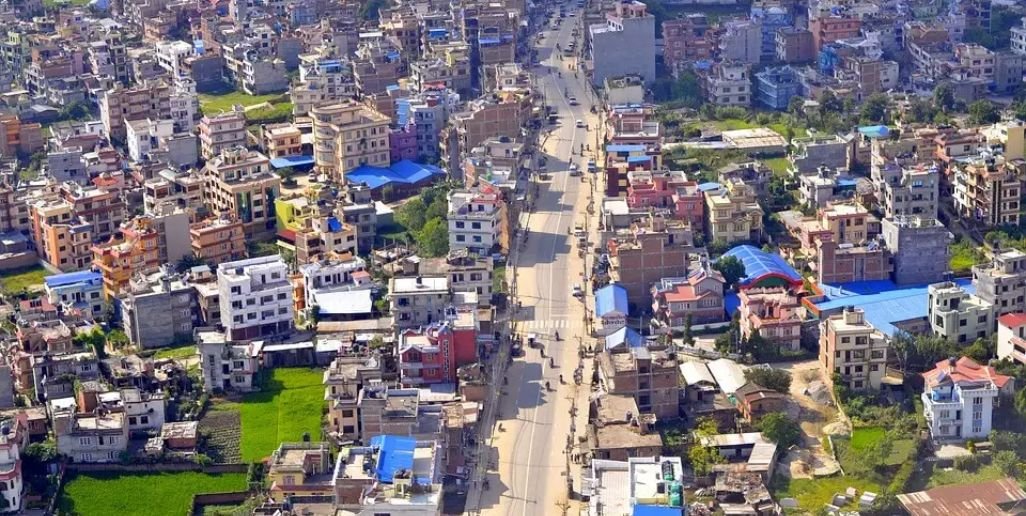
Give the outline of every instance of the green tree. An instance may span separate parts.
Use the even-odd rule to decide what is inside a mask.
[[[756,425],[759,430],[768,439],[776,443],[782,449],[786,449],[799,443],[801,439],[802,432],[798,424],[784,413],[777,412],[773,412],[762,417]]]
[[[954,92],[949,82],[942,82],[936,86],[933,92],[933,100],[935,105],[945,112],[954,109],[955,103]]]
[[[720,430],[716,420],[707,416],[705,417],[701,417],[696,420],[696,426],[694,433],[699,436],[706,437],[720,434]]]
[[[718,271],[723,275],[727,288],[732,288],[736,285],[738,281],[744,277],[746,273],[744,264],[737,258],[733,256],[722,256],[713,264],[713,268]]]
[[[416,235],[416,239],[420,252],[428,257],[437,257],[447,255],[449,248],[448,231],[446,221],[440,218],[432,218],[425,223],[423,227]]]
[[[401,206],[395,212],[395,221],[410,231],[414,233],[421,230],[427,221],[426,214],[426,206],[424,202],[420,197],[416,197],[409,200]]]
[[[703,97],[701,85],[699,78],[693,71],[686,70],[679,73],[677,80],[673,82],[671,88],[672,100],[679,101],[689,108],[696,109],[702,105],[703,101]]]
[[[804,120],[806,117],[804,106],[806,99],[800,96],[795,96],[790,99],[787,110],[789,114],[797,120]]]
[[[818,100],[819,104],[819,112],[820,116],[824,116],[830,113],[843,113],[844,109],[843,102],[837,98],[835,94],[829,90],[825,90],[820,96]]]
[[[903,120],[908,123],[932,123],[938,111],[933,103],[925,99],[915,98],[911,102],[908,108],[903,115]]]
[[[73,337],[73,342],[80,347],[93,349],[98,359],[103,359],[107,357],[105,348],[106,338],[99,326],[94,326],[91,330],[78,333]]]
[[[970,125],[978,125],[991,124],[1000,121],[1000,113],[994,104],[988,100],[984,99],[980,99],[969,105],[968,109]]]
[[[724,458],[713,448],[694,443],[688,451],[688,459],[696,476],[705,476],[710,473],[714,465],[725,462]]]
[[[977,339],[973,344],[965,348],[963,352],[965,356],[969,357],[981,364],[985,364],[996,355],[996,340],[993,336],[985,339],[981,338]]]
[[[768,368],[763,368],[753,368],[745,371],[745,378],[749,381],[753,382],[761,386],[784,394],[788,394],[792,381],[791,374],[787,371],[782,369]]]
[[[189,254],[179,260],[176,265],[177,272],[184,273],[194,267],[207,264],[204,260],[194,254]]]
[[[684,326],[684,333],[683,340],[684,344],[690,346],[694,345],[694,340],[692,332],[692,314],[688,313],[685,317]]]
[[[860,112],[860,119],[865,123],[886,123],[889,106],[889,97],[884,94],[873,94],[864,102]]]
[[[1023,471],[1022,464],[1018,456],[1013,451],[1003,450],[994,454],[992,462],[1002,473],[1010,477],[1018,479],[1022,477]]]
[[[392,4],[390,0],[369,0],[362,4],[358,12],[359,17],[363,20],[368,21],[378,20],[380,15],[380,10],[390,8]]]
[[[130,341],[125,332],[119,329],[112,329],[106,336],[106,342],[111,348],[119,350],[129,345]]]

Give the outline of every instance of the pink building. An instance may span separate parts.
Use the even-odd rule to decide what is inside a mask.
[[[704,213],[704,198],[698,188],[697,182],[688,180],[682,171],[660,171],[634,170],[627,173],[627,204],[632,209],[659,208],[672,208],[673,217],[679,220],[686,220],[695,228],[702,228]]]
[[[757,332],[764,340],[774,343],[782,349],[797,351],[800,346],[800,332],[802,318],[800,314],[801,307],[798,298],[788,290],[781,287],[743,289],[739,294],[740,304],[740,327],[743,338],[748,339]]]
[[[724,279],[718,271],[710,268],[709,270],[698,270],[684,278],[664,278],[653,287],[653,312],[658,320],[672,328],[684,328],[688,315],[692,318],[691,323],[696,325],[721,322],[726,319],[724,296]]]
[[[394,130],[389,134],[390,156],[391,163],[395,163],[404,160],[416,161],[418,157],[418,149],[417,145],[416,132],[410,125],[406,127]]]

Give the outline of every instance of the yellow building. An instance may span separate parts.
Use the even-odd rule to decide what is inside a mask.
[[[754,190],[738,178],[731,178],[715,190],[705,192],[708,242],[721,241],[729,245],[738,242],[756,242],[761,240],[763,211],[759,205]]]
[[[103,278],[105,298],[110,299],[117,297],[128,285],[134,274],[154,271],[160,266],[159,237],[158,231],[152,226],[153,221],[148,218],[139,218],[122,228],[122,238],[113,237],[110,241],[93,246],[93,263],[100,271]]]
[[[343,181],[345,173],[363,165],[386,167],[390,165],[389,146],[389,125],[391,121],[389,117],[365,105],[350,101],[314,108],[310,113],[313,120],[314,152],[315,170],[339,182]]]
[[[268,157],[258,152],[249,150],[243,147],[234,147],[222,151],[218,156],[208,161],[203,173],[205,181],[204,196],[208,209],[218,215],[224,215],[241,221],[246,235],[250,239],[272,236],[276,228],[274,204],[280,193],[280,177],[270,171]]]
[[[291,496],[329,496],[334,494],[333,475],[333,465],[327,443],[301,442],[299,443],[282,443],[271,457],[267,476],[271,486],[270,490],[271,498],[280,503]]]

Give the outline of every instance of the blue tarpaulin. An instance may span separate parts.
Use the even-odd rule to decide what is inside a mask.
[[[372,189],[377,189],[392,183],[408,184],[415,185],[436,176],[442,176],[446,173],[441,169],[435,166],[427,164],[419,164],[409,160],[404,160],[393,164],[390,168],[377,167],[366,165],[361,166],[345,174],[346,181],[351,184],[363,184]]]
[[[617,311],[625,315],[628,315],[628,302],[627,291],[623,286],[616,284],[611,284],[601,288],[595,292],[595,314],[600,317],[612,312]]]
[[[52,275],[44,278],[44,282],[48,287],[52,288],[80,283],[89,283],[93,282],[98,283],[102,282],[102,277],[99,272],[85,271],[74,272]]]
[[[295,168],[312,167],[314,164],[314,159],[312,156],[304,155],[294,155],[275,158],[269,161],[272,168],[277,169],[290,167]]]
[[[627,327],[623,327],[607,336],[605,340],[605,346],[607,350],[613,349],[625,343],[628,348],[642,348],[645,344],[645,339],[640,333],[633,329]]]
[[[611,153],[630,152],[641,152],[645,151],[645,146],[638,144],[611,144],[606,146],[606,151]]]
[[[390,435],[381,435],[370,438],[370,447],[378,449],[378,459],[375,469],[375,473],[378,481],[384,483],[392,483],[396,472],[403,470],[412,470],[414,462],[414,451],[416,447],[416,440],[409,437]]]
[[[877,125],[875,126],[867,126],[859,127],[858,131],[865,136],[871,138],[887,138],[889,134],[889,130],[887,126],[881,125]]]
[[[770,276],[779,277],[793,283],[800,283],[802,278],[798,272],[779,255],[765,252],[753,246],[747,245],[741,245],[733,248],[723,255],[735,257],[742,262],[745,268],[745,277],[739,282],[743,286],[748,286]]]

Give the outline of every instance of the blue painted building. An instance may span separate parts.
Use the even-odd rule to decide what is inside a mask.
[[[613,333],[625,327],[629,310],[628,293],[626,288],[617,284],[611,284],[596,290],[595,295],[595,310],[597,331],[600,335]]]
[[[103,310],[103,281],[100,273],[91,271],[80,271],[49,276],[44,279],[44,290],[51,304],[55,306],[61,305],[67,308],[79,309],[86,315],[99,316]]]
[[[761,48],[761,58],[763,62],[772,62],[776,61],[776,34],[778,29],[788,27],[793,27],[793,17],[787,8],[777,6],[767,7],[753,6],[750,11],[750,15],[753,20],[757,20],[761,22],[761,35],[762,39]]]
[[[782,67],[768,68],[756,74],[757,87],[756,100],[761,104],[771,109],[786,110],[792,98],[800,96],[801,82],[798,72],[788,64]]]

